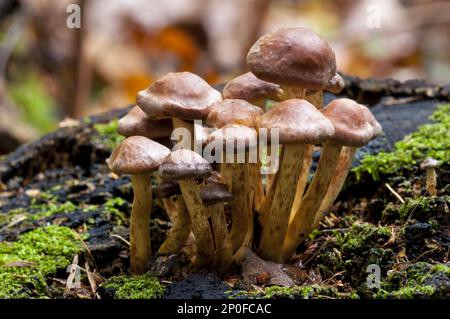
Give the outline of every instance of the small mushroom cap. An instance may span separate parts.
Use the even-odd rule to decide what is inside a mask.
[[[270,99],[270,100],[281,101],[283,95],[283,91],[280,86],[280,85],[264,81],[259,79],[251,72],[248,72],[233,79],[227,83],[222,92],[224,99],[241,99],[253,103],[258,101]]]
[[[326,91],[336,94],[340,93],[344,88],[345,87],[345,83],[343,78],[337,73],[336,73],[324,89]]]
[[[208,180],[206,186],[200,190],[199,194],[204,206],[210,206],[216,204],[230,202],[233,200],[233,193],[229,192],[226,184],[216,181]]]
[[[315,90],[320,90],[327,85],[336,73],[336,67],[335,54],[328,44],[319,36],[311,30],[306,28],[282,28],[274,32],[267,34],[258,39],[250,49],[247,56],[247,64],[251,72],[256,76],[262,80],[282,85],[302,87],[306,89]]]
[[[245,149],[251,149],[257,147],[258,140],[258,136],[257,131],[253,128],[241,125],[230,124],[216,130],[209,135],[207,142],[208,144],[213,143],[220,143],[224,148]]]
[[[180,187],[178,183],[170,181],[163,181],[158,185],[157,189],[157,193],[159,198],[168,198],[175,195],[180,195],[181,193]]]
[[[118,123],[118,133],[123,136],[127,137],[132,136],[144,136],[151,139],[158,139],[163,138],[170,137],[172,132],[172,124],[171,120],[150,120],[140,107],[134,106],[128,113],[128,114],[121,118]]]
[[[341,145],[356,147],[360,147],[366,145],[371,140],[381,133],[381,125],[376,120],[368,108],[350,99],[336,99],[331,102],[323,109],[321,111],[332,123],[335,129],[335,134],[330,138],[330,142]]]
[[[210,105],[223,99],[221,93],[213,88],[199,76],[189,72],[180,72],[176,73],[169,73],[156,81],[147,89],[139,92],[137,96],[137,105],[152,119],[177,118],[185,120],[203,119],[207,117]]]
[[[133,175],[142,174],[146,174],[156,170],[164,160],[170,153],[170,150],[166,147],[154,141],[142,136],[133,136],[127,138],[123,141],[115,148],[107,162],[111,171],[117,174],[129,174]]]
[[[233,124],[244,125],[250,127],[255,127],[257,119],[264,113],[262,109],[247,102],[243,100],[237,99],[227,99],[216,103],[211,106],[210,112],[206,120],[207,125],[214,127],[220,128],[224,126],[229,124]]]
[[[439,166],[439,161],[436,160],[436,159],[429,157],[428,156],[420,165],[420,169],[422,170],[426,170],[428,168],[435,168]]]
[[[291,99],[277,104],[260,118],[258,122],[258,128],[268,128],[268,137],[270,138],[272,129],[279,129],[279,142],[282,144],[319,144],[325,141],[334,134],[333,125],[317,110],[315,106],[303,99]]]
[[[210,164],[203,158],[199,154],[187,149],[178,149],[170,154],[159,167],[159,174],[162,180],[167,181],[174,181],[194,178],[192,179],[206,178],[211,175],[212,168]]]

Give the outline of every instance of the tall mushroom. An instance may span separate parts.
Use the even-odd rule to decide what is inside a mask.
[[[225,99],[224,101],[218,102],[211,106],[209,114],[205,122],[210,126],[218,128],[233,124],[246,126],[252,128],[256,127],[256,123],[258,119],[263,113],[262,109],[251,104],[246,101],[239,99]],[[251,188],[254,194],[255,200],[254,198],[255,205],[260,202],[263,195],[263,189],[260,171],[260,167],[259,154],[256,154],[253,163],[248,163],[249,174],[251,174],[250,178],[246,187]],[[232,188],[231,181],[234,163],[227,163],[226,161],[222,161],[221,166],[221,174],[223,179],[231,191]]]
[[[279,130],[279,142],[284,145],[281,157],[276,185],[269,210],[261,212],[262,232],[259,249],[263,257],[276,261],[280,260],[280,253],[288,224],[291,209],[294,198],[298,178],[302,167],[305,145],[310,144],[320,144],[333,135],[334,131],[332,124],[311,104],[305,100],[297,99],[291,99],[280,103],[261,117],[258,123],[258,128],[266,128],[270,131]]]
[[[258,106],[264,109],[266,100],[281,101],[284,92],[278,84],[271,83],[258,79],[252,72],[248,72],[233,79],[226,84],[222,92],[223,98],[226,99],[241,99]]]
[[[194,136],[193,125],[190,121],[200,119],[204,119],[208,116],[210,106],[214,103],[222,100],[221,93],[213,88],[199,76],[189,72],[179,72],[177,73],[169,73],[155,81],[152,85],[145,90],[139,92],[137,96],[137,104],[147,115],[151,119],[172,119],[174,128],[184,128],[189,129],[191,136],[191,149],[194,142]]]
[[[151,256],[150,227],[150,219],[152,204],[152,192],[150,178],[152,172],[156,170],[166,157],[170,154],[170,150],[164,146],[145,137],[139,136],[134,136],[126,139],[118,145],[112,153],[108,161],[109,168],[116,174],[130,174],[134,191],[134,198],[132,206],[130,229],[130,241],[131,245],[130,264],[132,274],[142,274],[145,270],[146,265]]]
[[[436,159],[428,157],[420,165],[420,169],[426,171],[426,188],[427,192],[431,195],[436,195],[437,193],[436,184],[437,186],[436,169],[439,165],[439,163]]]
[[[313,145],[309,145],[305,150],[305,154],[301,172],[297,185],[296,193],[293,205],[291,211],[291,219],[298,210],[306,187],[312,161]],[[338,165],[343,169],[338,170],[339,174],[346,176],[351,166],[351,161],[354,155],[354,150],[345,148],[342,155]],[[323,90],[336,94],[340,93],[344,87],[344,80],[337,72]],[[304,98],[314,105],[319,109],[322,109],[323,103],[322,91],[318,91]],[[324,203],[323,208],[326,209],[327,205],[331,205],[337,195],[338,194],[331,193],[327,194],[328,202],[331,200],[331,204]],[[340,183],[342,178],[336,177],[334,179],[336,184]],[[335,185],[340,189],[342,186]],[[345,177],[343,177],[344,181]]]
[[[232,221],[231,232],[231,240],[234,254],[240,248],[243,243],[247,233],[253,232],[253,198],[254,192],[251,186],[253,181],[249,180],[255,176],[250,173],[250,166],[249,159],[251,155],[256,155],[257,141],[257,133],[255,129],[246,126],[229,124],[211,133],[208,138],[208,142],[212,145],[216,145],[215,150],[226,150],[226,161],[232,163],[226,165],[224,169],[224,176],[230,176],[230,182],[229,186],[234,197],[231,206]]]
[[[191,222],[188,211],[179,186],[177,182],[172,182],[162,181],[158,186],[157,191],[158,197],[164,200],[174,197],[175,211],[176,213],[171,216],[172,228],[158,251],[159,254],[178,254],[187,240],[191,231]]]
[[[171,153],[159,167],[159,175],[163,181],[177,181],[178,183],[189,213],[197,248],[197,262],[198,266],[207,266],[213,264],[215,255],[212,232],[207,210],[203,205],[202,201],[199,194],[199,188],[196,182],[197,179],[203,179],[210,176],[212,170],[210,164],[198,154],[192,151],[185,149],[179,149]]]
[[[333,178],[336,174],[336,170],[342,150],[344,146],[353,147],[360,147],[365,145],[376,136],[381,133],[381,127],[367,108],[349,99],[336,99],[329,104],[322,110],[322,114],[333,124],[335,132],[323,146],[317,169],[314,177],[307,191],[302,200],[299,208],[291,219],[283,246],[283,260],[290,259],[296,248],[306,237],[310,233],[313,228],[315,220],[324,199],[329,191],[332,197],[341,190],[329,189],[330,185],[335,188],[343,185],[341,183],[342,177],[345,181],[345,176],[341,174],[338,180],[332,183]]]

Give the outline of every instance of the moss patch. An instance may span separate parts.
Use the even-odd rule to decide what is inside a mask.
[[[79,253],[84,249],[81,241],[75,232],[68,228],[59,226],[48,226],[39,228],[20,236],[16,242],[4,242],[0,243],[0,298],[39,298],[46,297],[46,277],[55,274],[58,270],[65,269],[70,263],[74,255]]]
[[[159,283],[159,281],[154,277],[148,274],[137,276],[130,276],[122,275],[109,278],[106,282],[101,285],[102,289],[112,290],[112,294],[115,299],[152,299],[159,298],[163,295],[165,291],[165,287]]]
[[[373,296],[377,298],[414,299],[421,298],[442,298],[450,296],[450,266],[446,264],[438,264],[432,265],[425,262],[419,262],[408,266],[403,270],[390,272],[386,280],[382,282],[381,289]]]
[[[102,124],[96,124],[95,123],[94,128],[99,135],[99,139],[98,142],[104,145],[111,150],[115,148],[120,142],[124,140],[124,137],[117,133],[118,125],[118,119],[114,120],[109,122],[110,123]]]
[[[361,162],[361,165],[353,169],[358,178],[364,173],[370,174],[374,180],[379,180],[381,175],[417,169],[421,162],[427,157],[432,157],[444,164],[450,164],[450,152],[448,152],[450,145],[450,104],[445,104],[438,107],[434,114],[430,117],[435,123],[423,125],[415,132],[407,136],[402,141],[396,142],[394,152],[381,152],[375,155],[369,155],[364,157]]]

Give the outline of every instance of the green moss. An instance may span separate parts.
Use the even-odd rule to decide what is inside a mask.
[[[417,262],[406,267],[405,269],[397,271],[391,271],[385,280],[381,283],[381,289],[374,294],[374,298],[391,298],[404,299],[427,298],[441,298],[447,296],[449,290],[450,278],[450,266],[445,264],[438,264],[432,265],[425,262]]]
[[[364,157],[361,162],[361,165],[353,169],[358,179],[362,173],[367,173],[371,175],[374,180],[379,180],[381,175],[405,171],[415,170],[426,157],[432,157],[438,160],[443,164],[450,164],[450,152],[448,152],[450,145],[450,104],[439,106],[435,112],[430,118],[434,123],[422,125],[417,131],[407,136],[401,141],[397,142],[393,152],[381,152],[375,155],[369,155]]]
[[[256,291],[229,292],[232,298],[240,297],[269,299],[276,298],[307,299],[328,299],[332,298],[347,299],[356,299],[360,297],[355,293],[347,293],[339,292],[337,288],[333,286],[321,285],[304,285],[300,286],[285,287],[281,286],[274,286],[266,287],[263,293]]]
[[[96,130],[99,135],[99,142],[104,145],[111,150],[115,148],[120,142],[124,140],[124,137],[117,133],[118,125],[118,119],[117,119],[105,124],[96,124],[94,125],[94,129]]]
[[[373,225],[369,223],[363,223],[361,224],[354,224],[351,231],[344,234],[336,233],[337,244],[338,244],[343,252],[351,252],[360,249],[369,245],[372,246],[374,242],[381,238],[387,240],[390,236],[392,230],[388,227],[378,227]]]
[[[148,274],[137,276],[128,276],[122,275],[109,278],[106,282],[101,285],[102,288],[114,290],[114,299],[151,299],[160,298],[164,294],[165,288],[156,278]]]
[[[127,217],[119,208],[127,207],[125,208],[129,211],[129,203],[125,200],[124,199],[119,197],[115,197],[115,198],[108,199],[103,206],[105,212],[109,215],[108,219],[114,218],[115,222],[116,225],[120,226],[127,223]]]
[[[48,226],[36,229],[20,236],[16,242],[4,242],[0,243],[0,298],[15,298],[46,297],[46,284],[45,279],[47,276],[54,275],[58,270],[65,269],[71,262],[73,256],[79,253],[83,250],[83,245],[78,235],[72,230],[66,227],[56,226]]]
[[[382,213],[382,222],[389,222],[398,220],[403,222],[409,219],[415,219],[432,223],[437,226],[438,221],[434,219],[443,219],[449,216],[447,209],[446,211],[447,204],[450,200],[450,196],[444,196],[439,197],[433,196],[423,196],[415,198],[406,198],[404,203],[398,204],[389,203],[384,209]]]

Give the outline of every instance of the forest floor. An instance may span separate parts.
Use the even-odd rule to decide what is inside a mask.
[[[203,272],[192,273],[184,254],[154,258],[148,275],[128,277],[129,259],[129,212],[133,194],[129,177],[111,174],[105,162],[112,149],[122,138],[116,133],[117,119],[126,113],[128,108],[85,119],[77,124],[62,128],[0,159],[0,284],[0,298],[450,298],[450,144],[450,112],[448,88],[440,88],[418,81],[408,82],[362,80],[347,77],[345,95],[369,105],[384,129],[384,135],[358,152],[353,169],[337,201],[320,226],[299,249],[297,261],[290,265],[265,263],[251,253],[242,266],[224,278]],[[152,247],[156,250],[164,239],[171,225],[159,200],[155,198],[151,221]],[[418,168],[420,163],[427,155],[439,159],[437,196],[430,196],[425,190],[425,173]],[[335,96],[326,95],[327,101]]]

